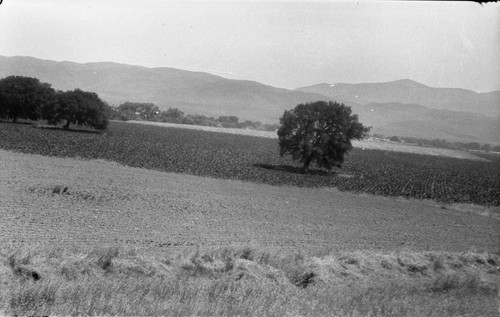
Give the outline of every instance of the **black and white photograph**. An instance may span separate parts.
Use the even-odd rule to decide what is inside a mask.
[[[500,5],[499,1],[275,0],[0,0],[0,316],[393,316],[500,316]]]

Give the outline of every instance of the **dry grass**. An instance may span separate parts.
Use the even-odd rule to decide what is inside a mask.
[[[387,253],[365,252],[343,252],[314,257],[297,254],[274,252],[255,246],[221,248],[187,253],[147,254],[131,249],[105,248],[95,249],[87,253],[76,250],[54,249],[17,251],[2,255],[0,270],[3,289],[0,299],[0,309],[11,315],[138,315],[142,316],[229,315],[260,316],[268,315],[301,316],[456,316],[460,315],[495,316],[498,306],[495,302],[498,288],[492,281],[499,276],[500,255],[486,253],[410,252]],[[21,265],[37,271],[41,278],[35,281],[31,276],[20,274],[17,268]]]

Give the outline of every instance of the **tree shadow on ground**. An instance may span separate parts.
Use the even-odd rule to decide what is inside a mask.
[[[54,130],[68,132],[76,133],[91,134],[101,134],[105,131],[92,130],[80,129],[75,129],[71,128],[65,129],[63,127],[53,126],[33,126],[36,128],[41,129]]]
[[[301,171],[301,167],[282,164],[270,164],[260,163],[256,163],[252,166],[268,169],[270,170],[283,171],[291,173],[307,175],[331,176],[337,174],[337,172],[333,171],[334,170],[330,171],[323,169],[317,169],[311,168],[305,171]]]
[[[2,119],[0,119],[0,123],[16,124],[23,125],[30,125],[33,124],[29,122],[19,121],[13,122],[12,120]]]
[[[102,130],[103,131],[97,130],[93,130],[89,128],[83,127],[79,129],[69,128],[70,129],[65,129],[61,126],[56,126],[43,124],[39,124],[35,121],[29,121],[22,119],[21,120],[21,121],[12,122],[12,120],[8,120],[0,118],[0,123],[12,124],[17,125],[26,125],[34,127],[32,128],[42,129],[62,131],[72,132],[76,133],[93,134],[101,134],[106,131]]]

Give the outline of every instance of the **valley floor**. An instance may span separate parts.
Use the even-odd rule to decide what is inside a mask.
[[[358,148],[400,152],[438,156],[450,157],[455,158],[484,161],[485,159],[465,151],[440,148],[424,147],[415,145],[376,139],[365,139],[367,140],[353,141],[353,146]],[[272,131],[265,131],[229,128],[225,128],[205,126],[191,125],[171,123],[144,121],[136,121],[132,120],[127,122],[131,123],[170,127],[194,130],[201,130],[205,131],[225,133],[254,136],[268,138],[277,138],[276,132]]]

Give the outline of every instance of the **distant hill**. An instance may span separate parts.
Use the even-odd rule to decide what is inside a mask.
[[[500,144],[500,126],[499,111],[500,90],[489,93],[476,93],[470,90],[445,88],[434,88],[409,80],[401,80],[385,83],[349,84],[321,84],[292,90],[277,88],[252,81],[232,80],[206,73],[186,71],[172,68],[150,68],[106,62],[84,64],[69,62],[57,62],[27,57],[0,57],[0,78],[10,75],[18,75],[35,77],[51,84],[55,89],[68,90],[77,88],[97,92],[100,97],[112,105],[119,105],[124,102],[153,102],[162,109],[175,107],[188,114],[200,114],[209,116],[236,115],[242,120],[260,121],[264,123],[277,123],[285,109],[290,109],[300,103],[321,100],[332,100],[341,102],[352,107],[354,112],[359,114],[361,122],[373,127],[371,132],[387,135],[409,136],[432,139],[439,138],[454,141]]]
[[[70,62],[57,62],[27,57],[0,57],[0,78],[10,75],[18,75],[35,77],[44,82],[51,83],[54,88],[62,90],[71,90],[77,88],[97,92],[101,98],[113,105],[118,105],[127,101],[136,102],[151,102],[163,109],[170,107],[176,107],[186,113],[212,116],[235,115],[244,120],[260,121],[264,123],[277,123],[284,110],[291,108],[300,103],[325,99],[327,97],[316,94],[277,88],[251,81],[237,80],[232,80],[206,73],[186,71],[172,68],[150,68],[106,62],[81,64]]]
[[[377,83],[346,84],[342,83],[336,84],[326,84],[326,83],[295,89],[298,91],[321,94],[333,98],[338,98],[350,102],[354,102],[359,104],[378,103],[389,103],[394,102],[404,104],[416,104],[423,105],[430,108],[477,113],[495,117],[500,116],[500,91],[496,91],[488,93],[477,93],[469,90],[454,88],[433,88],[408,79],[404,79],[391,82]]]
[[[488,143],[493,144],[500,144],[500,120],[498,117],[494,118],[479,114],[456,111],[433,109],[419,105],[395,103],[372,103],[365,105],[352,107],[354,112],[358,114],[361,122],[368,126],[372,126],[371,133],[378,133],[387,136],[394,136],[392,135],[415,137],[425,139],[445,139],[450,141]]]

